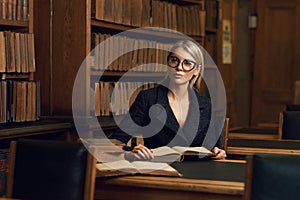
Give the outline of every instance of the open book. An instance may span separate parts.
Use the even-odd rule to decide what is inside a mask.
[[[179,172],[168,164],[166,163],[155,162],[143,161],[138,161],[130,162],[126,160],[118,160],[120,161],[116,161],[104,163],[98,163],[96,164],[97,172],[97,177],[105,177],[112,176],[129,175],[140,174],[149,175],[170,176],[182,176]]]
[[[163,146],[153,149],[151,149],[153,153],[154,157],[155,158],[151,160],[154,162],[170,162],[179,161],[183,160],[183,156],[186,155],[195,155],[200,157],[209,156],[213,156],[216,154],[204,147],[189,147],[175,146],[173,147]]]

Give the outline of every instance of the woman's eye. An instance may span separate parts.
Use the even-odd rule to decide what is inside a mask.
[[[193,66],[193,63],[188,61],[186,61],[185,60],[184,65],[189,66]]]
[[[178,59],[176,58],[172,58],[171,61],[175,63],[176,62],[178,62]]]

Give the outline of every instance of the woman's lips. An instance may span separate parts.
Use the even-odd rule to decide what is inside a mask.
[[[176,78],[182,78],[183,76],[183,74],[179,73],[175,73],[172,75]]]

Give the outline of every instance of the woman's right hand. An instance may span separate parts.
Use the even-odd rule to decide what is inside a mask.
[[[150,149],[149,149],[143,145],[139,144],[140,145],[135,146],[132,151],[128,152],[125,153],[125,159],[130,161],[141,160],[150,160],[154,158],[153,154]]]

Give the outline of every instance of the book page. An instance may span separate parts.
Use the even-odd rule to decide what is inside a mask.
[[[179,155],[179,153],[173,149],[167,146],[161,146],[163,147],[154,148],[156,149],[151,149],[152,153],[153,153],[154,157],[157,156],[161,156],[174,154]]]
[[[214,155],[214,153],[213,153],[204,147],[187,147],[175,146],[172,148],[182,154],[189,155],[205,154],[206,155]]]
[[[111,162],[104,163],[100,163],[96,164],[96,168],[100,171],[103,172],[108,171],[106,172],[117,171],[122,171],[131,173],[135,173],[138,171],[135,168],[129,161],[125,160],[120,160]]]

